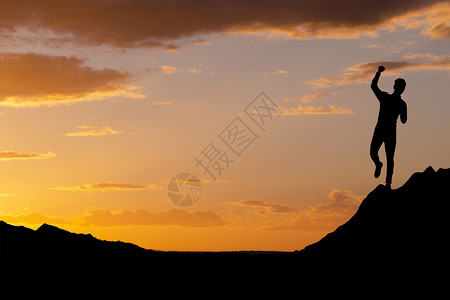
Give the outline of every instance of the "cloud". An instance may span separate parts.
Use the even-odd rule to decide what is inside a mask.
[[[264,229],[269,230],[301,230],[319,230],[323,231],[330,230],[347,221],[357,210],[363,198],[362,196],[355,195],[351,190],[345,190],[333,189],[328,195],[328,200],[324,203],[318,204],[311,207],[307,210],[299,212],[299,216],[289,221],[280,223],[268,223]]]
[[[199,68],[193,67],[194,68],[187,69],[186,73],[187,71],[187,73],[196,74],[203,74],[203,70]]]
[[[98,70],[85,65],[85,60],[72,56],[55,56],[33,53],[22,53],[0,52],[0,105],[21,107],[26,106],[35,106],[65,104],[73,102],[97,100],[117,96],[136,98],[145,97],[136,91],[137,87],[127,83],[132,78],[130,73],[106,68]]]
[[[295,115],[314,115],[335,114],[353,114],[355,113],[351,110],[342,108],[343,107],[336,107],[332,105],[327,108],[318,107],[310,106],[303,107],[302,105],[298,105],[298,107],[293,107],[289,109],[287,109],[279,107],[280,113],[280,115],[286,115],[284,116]]]
[[[158,189],[162,189],[161,185],[153,184],[146,185],[144,184],[134,184],[126,183],[104,182],[98,183],[89,183],[81,185],[71,186],[61,186],[50,188],[54,190],[67,191],[84,191],[86,192],[99,191],[103,192],[110,191],[137,190],[143,190],[148,189],[153,190]]]
[[[450,25],[447,21],[447,23],[439,23],[434,25],[430,28],[425,31],[425,33],[431,36],[435,39],[450,39]],[[450,14],[449,13],[446,17],[450,19]]]
[[[168,106],[173,104],[172,101],[160,101],[158,102],[153,102],[152,105],[157,106]]]
[[[7,197],[16,196],[14,193],[0,193],[0,197]]]
[[[283,70],[279,70],[275,72],[274,71],[273,75],[286,75],[290,72]]]
[[[203,105],[203,103],[187,103],[186,106],[187,107],[192,109],[196,109],[202,107]]]
[[[342,72],[335,76],[316,79],[308,81],[309,84],[316,88],[325,88],[333,86],[339,86],[354,83],[359,83],[366,82],[373,77],[379,65],[385,66],[386,70],[383,74],[388,75],[397,75],[399,70],[400,71],[431,70],[450,70],[450,56],[448,55],[441,56],[427,55],[423,54],[418,56],[417,53],[414,57],[410,56],[405,56],[408,58],[428,58],[427,60],[419,61],[410,60],[400,61],[382,61],[361,63],[347,68]]]
[[[16,215],[0,215],[0,219],[8,223],[15,224],[27,224],[34,225],[46,223],[50,224],[61,225],[69,225],[73,224],[73,221],[69,219],[50,217],[38,212],[32,212]]]
[[[172,183],[176,181],[176,182],[180,184],[189,183],[199,183],[204,184],[208,183],[217,184],[229,183],[231,181],[223,179],[218,179],[214,181],[212,179],[200,178],[194,178],[190,177],[186,179],[183,179],[174,177],[175,178],[171,178],[176,180],[170,180],[169,183]]]
[[[69,132],[63,135],[66,136],[97,136],[110,135],[119,134],[122,132],[117,131],[106,126],[99,127],[93,126],[86,126],[80,125],[82,126],[77,126],[78,129],[85,129],[79,131],[73,132]]]
[[[167,74],[171,74],[183,71],[184,70],[183,68],[179,68],[174,66],[163,65],[160,67],[163,73]]]
[[[403,24],[404,27],[409,28],[415,28],[422,27],[423,29],[421,33],[428,36],[432,39],[450,39],[450,5],[449,1],[443,1],[431,6],[415,12],[411,12],[402,18],[401,16],[398,23]]]
[[[181,68],[174,66],[162,65],[160,68],[161,71],[166,74],[172,74],[182,72],[194,74],[203,74],[203,70],[195,67],[188,69]]]
[[[208,0],[134,1],[68,0],[63,4],[50,0],[38,1],[1,1],[0,6],[0,34],[6,40],[20,39],[21,30],[29,32],[21,39],[31,43],[39,42],[52,46],[71,45],[96,46],[108,46],[120,48],[161,47],[170,50],[179,49],[181,43],[199,43],[198,35],[215,33],[254,34],[265,32],[280,33],[293,38],[353,38],[363,35],[372,35],[376,29],[397,22],[409,23],[403,20],[423,15],[427,16],[427,21],[421,26],[426,26],[428,35],[445,37],[448,32],[446,17],[432,4],[446,2],[442,0],[417,1],[403,0],[375,0],[359,1],[311,0],[295,1],[289,0],[271,1],[249,0],[240,1],[234,0],[224,1]]]
[[[138,209],[133,211],[127,210],[121,210],[116,212],[112,212],[108,210],[98,209],[86,211],[84,216],[78,218],[78,222],[82,225],[87,226],[99,226],[103,227],[112,226],[171,226],[194,227],[211,227],[228,225],[220,215],[212,211],[206,211],[190,212],[180,209],[170,209],[170,210],[158,213],[152,213],[142,209]]]
[[[311,208],[311,212],[317,214],[340,215],[346,214],[349,210],[356,211],[362,201],[362,197],[354,194],[351,190],[340,190],[334,188],[328,195],[329,201],[323,204],[319,204]]]
[[[250,200],[243,200],[236,202],[232,203],[234,204],[244,206],[248,206],[258,208],[263,208],[264,210],[265,211],[260,211],[259,214],[263,214],[267,213],[274,214],[286,214],[295,213],[299,212],[299,210],[285,205],[279,204],[273,204],[260,200],[254,200],[248,199]]]
[[[325,98],[334,95],[338,93],[336,92],[320,92],[318,93],[308,94],[304,96],[301,98],[301,102],[306,103],[312,102],[315,99]]]
[[[380,48],[383,46],[376,44],[369,44],[367,45],[361,45],[362,48],[373,48],[371,49],[376,48]]]
[[[28,224],[33,225],[46,223],[50,224],[59,225],[86,226],[108,227],[119,226],[168,226],[193,227],[215,227],[229,225],[222,216],[212,211],[204,211],[190,212],[180,209],[173,209],[156,213],[152,213],[142,209],[113,211],[102,209],[92,209],[84,212],[84,215],[71,218],[59,218],[53,217],[37,212],[33,212],[16,215],[0,215],[0,219],[8,223],[17,224]]]
[[[50,151],[45,154],[35,153],[19,153],[12,151],[4,151],[0,152],[0,160],[15,160],[36,159],[47,159],[52,157],[56,157],[56,155]]]

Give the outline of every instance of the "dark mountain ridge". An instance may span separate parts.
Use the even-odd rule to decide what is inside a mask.
[[[85,281],[102,279],[108,282],[119,282],[123,285],[151,282],[154,287],[172,283],[189,285],[201,283],[218,287],[231,281],[245,290],[247,282],[270,282],[271,287],[278,283],[291,288],[311,280],[323,280],[324,273],[329,279],[333,273],[337,279],[344,274],[354,279],[383,272],[385,277],[393,276],[414,277],[429,276],[428,272],[420,271],[445,265],[448,261],[448,236],[449,228],[448,215],[450,200],[450,169],[440,169],[436,172],[429,166],[424,172],[416,173],[400,188],[390,191],[380,184],[363,200],[358,210],[350,220],[317,242],[297,251],[284,253],[280,252],[167,252],[148,250],[129,243],[104,241],[95,238],[89,234],[77,234],[46,224],[35,230],[0,222],[0,287],[14,278],[21,278],[30,272],[46,280],[63,283],[81,278]],[[352,270],[347,275],[346,270]]]

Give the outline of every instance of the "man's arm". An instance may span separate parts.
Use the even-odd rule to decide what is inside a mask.
[[[401,111],[400,115],[400,119],[403,124],[405,124],[407,121],[407,106],[405,102],[404,104]]]
[[[385,70],[384,66],[379,66],[377,71],[373,79],[371,84],[371,88],[372,90],[379,100],[382,93],[378,86],[378,82],[382,71],[383,72]]]

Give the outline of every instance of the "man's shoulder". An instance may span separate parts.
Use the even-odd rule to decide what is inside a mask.
[[[390,97],[391,95],[388,93],[384,91],[382,91],[380,90],[376,95],[379,100],[381,101],[386,99]]]
[[[388,94],[390,98],[391,96],[393,99],[394,100],[402,104],[402,105],[406,105],[406,103],[402,98],[402,97],[393,93],[392,94]]]

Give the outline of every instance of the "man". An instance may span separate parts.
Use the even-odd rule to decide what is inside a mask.
[[[394,164],[394,158],[396,143],[396,127],[398,116],[403,124],[407,122],[407,105],[401,98],[401,94],[405,91],[406,84],[405,80],[401,78],[396,79],[394,85],[394,92],[390,94],[380,90],[378,86],[378,82],[381,74],[385,69],[384,66],[379,66],[371,84],[371,88],[380,103],[380,107],[377,124],[374,131],[370,147],[370,156],[375,164],[375,170],[374,177],[379,178],[383,164],[379,159],[378,152],[384,141],[387,162],[386,177],[386,187],[390,189],[391,187]]]

